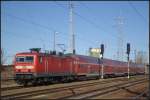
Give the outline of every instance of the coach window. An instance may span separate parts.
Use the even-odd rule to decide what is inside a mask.
[[[39,62],[42,63],[42,58],[43,57],[39,56]]]
[[[81,68],[85,66],[84,64],[80,64],[79,67]]]
[[[80,69],[82,66],[82,64],[79,64]]]

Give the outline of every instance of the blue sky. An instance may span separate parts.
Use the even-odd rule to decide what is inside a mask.
[[[105,43],[105,52],[104,57],[112,59],[116,59],[117,45],[117,41],[118,31],[116,25],[116,18],[121,15],[124,19],[124,23],[122,27],[123,39],[123,44],[124,52],[126,51],[126,43],[129,42],[131,43],[131,59],[134,59],[134,50],[141,51],[145,51],[148,55],[149,29],[149,8],[148,1],[115,1],[117,2],[111,1],[106,2],[102,1],[73,1],[74,7],[73,22],[75,35],[76,39],[75,43],[77,53],[80,54],[86,55],[89,47],[99,47],[101,43]],[[11,1],[13,2],[6,1],[2,1],[1,4],[1,45],[5,52],[5,58],[7,58],[7,63],[11,63],[15,54],[21,52],[28,51],[29,48],[38,47],[48,50],[53,50],[53,35],[55,30],[59,33],[56,37],[57,43],[64,43],[67,50],[68,49],[69,39],[69,14],[68,1],[57,2],[39,1],[31,1],[27,2],[23,1],[19,2],[20,1]],[[124,53],[124,61],[125,60],[126,54]],[[55,49],[60,50],[60,48],[58,47]]]

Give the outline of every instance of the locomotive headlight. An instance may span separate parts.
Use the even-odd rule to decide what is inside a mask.
[[[26,66],[27,69],[33,69],[35,67],[33,66]]]
[[[16,69],[33,69],[35,67],[33,66],[15,66]]]
[[[22,66],[15,66],[16,69],[22,69],[24,67]]]

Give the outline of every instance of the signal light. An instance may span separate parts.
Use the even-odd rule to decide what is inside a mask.
[[[104,44],[101,44],[101,50],[102,51],[99,53],[103,55],[104,51]]]
[[[53,55],[56,55],[56,51],[53,51]]]
[[[127,43],[127,54],[130,54],[130,43]]]
[[[75,54],[75,48],[73,51],[73,54]]]

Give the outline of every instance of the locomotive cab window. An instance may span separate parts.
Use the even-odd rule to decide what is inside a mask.
[[[24,60],[24,57],[16,57],[16,62],[24,62],[25,58]]]
[[[16,62],[33,62],[34,58],[33,56],[17,56],[16,58]]]
[[[26,58],[26,62],[33,62],[33,56],[27,56]]]

